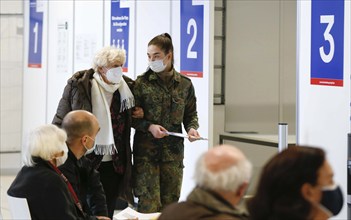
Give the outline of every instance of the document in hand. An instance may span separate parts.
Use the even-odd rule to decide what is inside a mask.
[[[183,138],[189,138],[189,135],[180,133],[172,132],[165,131],[164,133],[169,134],[167,135],[175,136]],[[197,137],[191,136],[191,138],[198,140],[208,140],[207,138],[201,137],[195,138]]]
[[[117,214],[113,216],[113,220],[129,220],[133,219],[144,220],[156,220],[159,216],[161,214],[160,212],[154,213],[141,213],[136,211],[129,207],[126,208]]]

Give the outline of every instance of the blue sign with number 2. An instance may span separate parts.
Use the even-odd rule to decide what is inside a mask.
[[[193,1],[189,0],[180,0],[181,8],[180,10],[181,16],[180,28],[181,50],[180,52],[181,56],[180,64],[181,68],[180,72],[185,75],[193,77],[203,77],[203,54],[204,18],[204,5],[193,5]]]

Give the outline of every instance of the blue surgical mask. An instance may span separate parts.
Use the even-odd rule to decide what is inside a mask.
[[[343,206],[343,195],[341,190],[339,186],[335,184],[330,186],[324,187],[322,189],[322,198],[320,204],[324,207],[329,211],[331,212],[333,216],[336,216],[341,210]]]

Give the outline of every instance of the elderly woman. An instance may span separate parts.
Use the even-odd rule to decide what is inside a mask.
[[[67,158],[66,133],[54,125],[44,125],[35,129],[28,135],[28,139],[23,151],[23,161],[24,165],[17,175],[14,181],[8,190],[8,195],[21,198],[26,198],[28,203],[32,219],[55,219],[59,220],[64,219],[84,219],[84,215],[82,215],[76,207],[73,195],[69,190],[67,183],[58,171],[57,166],[63,163]]]
[[[343,196],[339,187],[333,182],[333,171],[326,157],[325,153],[322,149],[304,146],[294,146],[287,149],[276,155],[264,166],[258,185],[256,194],[248,204],[248,208],[252,220],[260,220],[264,219],[275,220],[325,220],[339,213],[343,205]]]
[[[143,115],[141,108],[134,108],[134,97],[131,91],[134,83],[131,79],[122,74],[122,67],[126,59],[126,55],[125,50],[109,46],[98,51],[93,61],[93,68],[86,70],[79,71],[70,78],[65,88],[52,123],[61,126],[62,120],[67,113],[73,110],[86,110],[94,114],[98,120],[100,125],[100,130],[95,140],[96,147],[93,153],[87,155],[93,162],[94,166],[100,173],[100,178],[106,195],[106,199],[109,217],[112,218],[117,198],[120,197],[133,204],[133,199],[131,187],[131,152],[130,141],[131,123],[132,117],[142,117]],[[133,113],[131,109],[135,109]]]

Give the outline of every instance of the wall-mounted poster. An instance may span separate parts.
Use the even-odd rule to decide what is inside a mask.
[[[111,26],[110,45],[116,46],[117,48],[121,48],[126,50],[127,55],[126,57],[126,61],[123,67],[123,72],[128,72],[128,60],[129,52],[128,54],[129,44],[129,40],[130,14],[130,10],[127,6],[126,8],[122,7],[121,6],[121,1],[119,0],[111,0]]]

